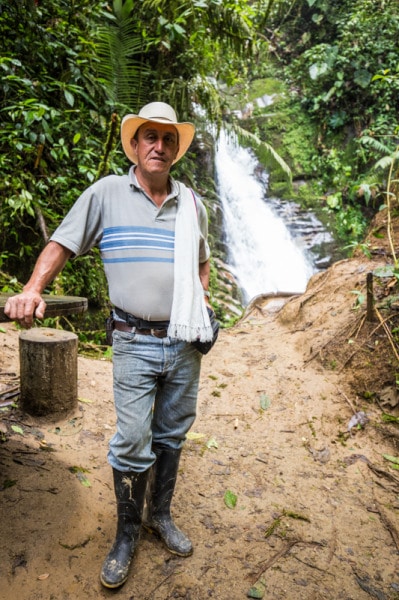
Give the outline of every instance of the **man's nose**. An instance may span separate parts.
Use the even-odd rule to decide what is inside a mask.
[[[161,153],[164,152],[164,142],[162,138],[158,138],[155,143],[155,147],[156,151]]]

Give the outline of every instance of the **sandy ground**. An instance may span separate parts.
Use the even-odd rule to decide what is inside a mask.
[[[343,261],[312,281],[304,295],[294,299],[258,299],[234,328],[222,331],[217,345],[203,360],[197,419],[184,448],[173,508],[176,523],[191,537],[195,547],[194,556],[184,559],[170,555],[157,539],[143,532],[128,582],[117,592],[103,589],[99,581],[100,566],[113,540],[115,529],[115,505],[110,468],[105,459],[114,424],[110,361],[78,357],[78,408],[65,418],[35,418],[9,407],[1,409],[0,456],[0,600],[67,600],[119,598],[123,600],[165,600],[170,598],[236,600],[250,596],[278,600],[351,600],[399,598],[399,475],[382,456],[399,454],[391,438],[381,434],[381,408],[358,395],[355,382],[360,380],[350,361],[339,369],[339,333],[355,320],[353,289],[364,288],[365,274],[371,267],[365,260]],[[13,324],[3,325],[0,340],[1,374],[3,382],[18,374],[18,332]],[[347,429],[351,419],[358,410],[367,412],[369,422],[362,428]],[[365,370],[378,380],[371,361]],[[331,368],[331,352],[337,355]]]

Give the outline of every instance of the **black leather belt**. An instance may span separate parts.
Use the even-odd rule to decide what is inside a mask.
[[[114,321],[114,327],[116,330],[140,334],[141,335],[152,335],[158,338],[163,338],[167,337],[168,333],[167,334],[167,329],[157,329],[153,328],[149,329],[143,329],[132,326],[124,322],[120,321]]]
[[[114,310],[117,316],[124,321],[131,327],[135,327],[138,329],[168,329],[169,325],[169,321],[148,321],[135,316],[122,310],[117,307],[114,307]]]

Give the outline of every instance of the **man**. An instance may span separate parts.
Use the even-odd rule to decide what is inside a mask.
[[[109,295],[114,308],[113,359],[114,397],[118,426],[110,442],[108,457],[113,473],[118,517],[116,539],[103,565],[100,578],[103,585],[115,589],[125,583],[140,532],[147,483],[150,490],[146,528],[158,534],[171,552],[181,556],[189,556],[193,550],[191,541],[174,523],[169,511],[175,486],[182,445],[195,417],[201,355],[191,342],[212,340],[208,289],[210,269],[206,211],[201,201],[185,186],[170,177],[170,168],[185,154],[193,139],[195,129],[192,123],[178,123],[173,107],[161,102],[153,102],[143,107],[138,114],[125,116],[121,125],[121,138],[124,151],[133,164],[127,175],[104,177],[85,190],[53,235],[39,257],[31,277],[22,293],[9,299],[5,308],[6,315],[30,328],[34,317],[43,318],[46,305],[40,295],[71,256],[86,253],[95,243],[99,245],[109,287]]]

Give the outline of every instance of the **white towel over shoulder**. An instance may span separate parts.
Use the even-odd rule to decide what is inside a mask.
[[[204,298],[203,290],[199,276],[199,249],[200,233],[198,221],[197,208],[191,190],[179,182],[180,189],[175,229],[174,268],[174,286],[172,307],[168,335],[184,341],[191,342],[196,340],[205,341],[212,341],[213,333]]]

